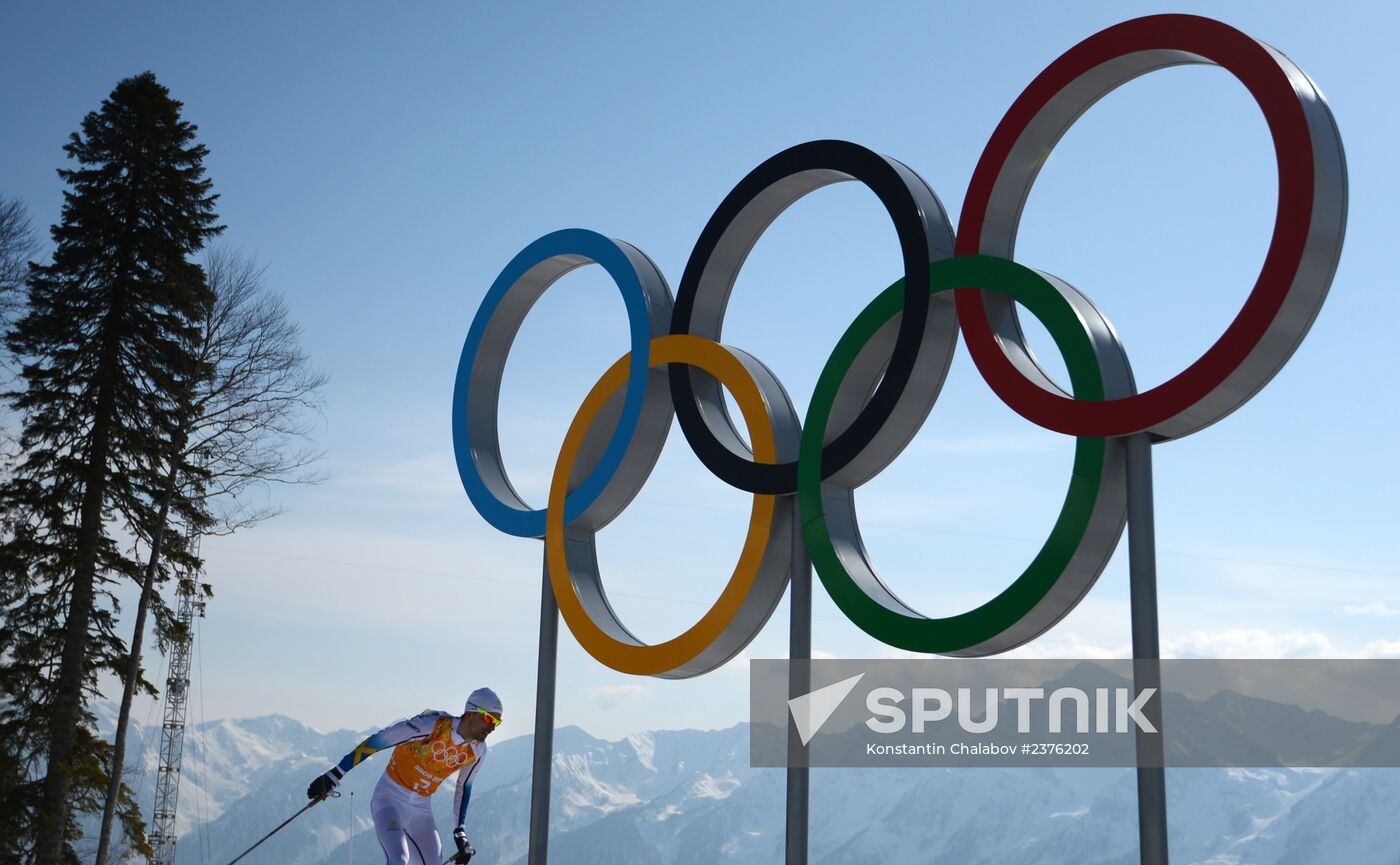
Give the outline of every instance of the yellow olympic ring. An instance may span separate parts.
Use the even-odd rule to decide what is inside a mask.
[[[628,381],[630,353],[614,363],[589,392],[570,425],[556,463],[548,498],[545,541],[549,576],[560,612],[576,639],[589,654],[611,668],[628,674],[666,676],[686,667],[709,647],[742,611],[766,554],[777,501],[776,496],[755,494],[747,536],[734,571],[715,604],[693,626],[675,638],[649,646],[625,631],[609,634],[586,612],[570,573],[566,549],[564,506],[569,478],[588,430],[608,399]],[[748,430],[756,463],[776,463],[775,437],[764,400],[751,373],[727,348],[710,340],[690,335],[667,335],[650,341],[650,366],[681,362],[704,370],[722,383],[736,401]]]

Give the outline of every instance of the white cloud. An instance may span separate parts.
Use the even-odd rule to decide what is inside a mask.
[[[1339,650],[1329,637],[1317,631],[1273,632],[1260,629],[1228,629],[1216,632],[1194,631],[1179,638],[1164,641],[1162,655],[1166,658],[1223,658],[1232,659],[1255,658],[1321,658],[1344,657],[1350,654]]]
[[[1358,616],[1390,617],[1400,615],[1400,609],[1393,608],[1382,602],[1373,602],[1363,605],[1346,605],[1341,610],[1347,615]]]
[[[1377,640],[1365,645],[1360,652],[1361,657],[1370,658],[1400,658],[1400,641],[1388,640]]]
[[[599,709],[610,710],[615,708],[621,703],[642,697],[649,693],[650,689],[640,684],[615,685],[594,687],[586,691],[587,696]]]
[[[1126,644],[1110,645],[1083,638],[1077,634],[1072,633],[1053,639],[1043,638],[1035,640],[1010,651],[998,657],[1032,659],[1052,659],[1071,658],[1094,659],[1121,659],[1131,657],[1131,646]]]
[[[1315,631],[1272,632],[1261,629],[1228,629],[1216,632],[1194,631],[1177,638],[1164,640],[1161,646],[1161,656],[1165,659],[1212,658],[1229,659],[1344,658],[1400,658],[1400,640],[1375,640],[1358,647],[1354,642],[1344,646],[1325,634]],[[1131,645],[1125,644],[1115,645],[1096,641],[1071,633],[1060,638],[1036,640],[996,657],[1018,659],[1049,659],[1072,658],[1095,659],[1126,659],[1131,657]],[[893,659],[926,659],[932,656],[888,647],[881,657]]]

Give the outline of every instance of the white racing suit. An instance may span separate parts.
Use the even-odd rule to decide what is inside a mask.
[[[455,771],[458,775],[453,811],[457,827],[464,826],[472,783],[488,751],[485,741],[466,741],[455,732],[459,718],[448,713],[429,710],[371,735],[340,761],[336,768],[341,775],[381,749],[394,748],[390,761],[373,794],[370,808],[377,834],[390,865],[441,865],[443,849],[431,810],[431,797],[440,784]]]

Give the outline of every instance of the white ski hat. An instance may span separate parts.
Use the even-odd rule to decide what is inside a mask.
[[[465,711],[469,713],[474,711],[483,710],[500,719],[503,713],[502,703],[496,693],[490,688],[484,687],[477,689],[470,694],[465,705]]]

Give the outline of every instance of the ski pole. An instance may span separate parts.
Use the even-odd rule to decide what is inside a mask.
[[[263,843],[285,827],[307,810],[327,798],[340,796],[338,792],[332,791],[329,795],[312,800],[292,815],[234,859],[227,865],[234,865]]]

